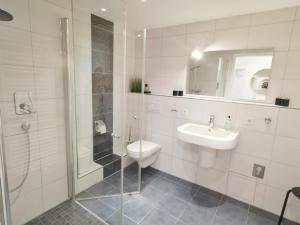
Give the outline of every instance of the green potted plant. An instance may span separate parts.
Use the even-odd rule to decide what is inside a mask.
[[[130,91],[136,93],[141,93],[142,91],[142,79],[140,78],[132,78],[130,82]]]

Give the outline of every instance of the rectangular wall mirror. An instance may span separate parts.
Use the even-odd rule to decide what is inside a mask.
[[[187,94],[223,97],[227,99],[241,100],[258,101],[264,102],[267,98],[269,82],[271,74],[273,54],[273,49],[263,49],[258,50],[245,50],[223,51],[202,52],[195,49],[190,55],[187,70]]]

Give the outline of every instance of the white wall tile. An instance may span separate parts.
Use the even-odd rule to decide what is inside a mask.
[[[253,200],[253,198],[255,190],[255,183],[253,179],[248,178],[244,176],[241,176],[236,174],[230,173],[228,178],[227,191],[227,195],[232,196],[230,197],[236,198],[244,202],[251,203]]]
[[[202,186],[204,186],[215,191],[222,193],[226,193],[227,179],[227,174],[223,172],[217,170],[209,169],[198,168],[197,175],[198,176],[197,183],[198,184]]]
[[[203,50],[209,47],[210,45],[214,40],[214,33],[212,32],[201,32],[203,33],[198,33],[188,34],[186,38],[187,38],[187,52],[189,57],[192,52],[194,49]]]
[[[185,36],[176,36],[174,37],[167,37],[163,39],[163,47],[162,56],[184,56],[186,52],[185,44],[186,40],[185,41]]]
[[[280,109],[278,121],[277,134],[282,135],[280,136],[289,137],[300,138],[300,133],[298,132],[298,128],[300,125],[300,112],[299,110],[285,109]]]
[[[273,135],[265,133],[258,132],[247,129],[241,129],[239,130],[240,134],[240,137],[239,142],[235,150],[237,152],[243,153],[254,156],[266,159],[269,159],[271,155],[273,143],[273,139],[274,139]]]
[[[32,96],[35,97],[35,82],[33,68],[29,67],[17,66],[12,66],[8,65],[6,66],[2,65],[4,66],[0,66],[0,100],[13,102],[14,100],[14,93],[17,92],[21,92],[25,91],[28,92],[32,92]]]
[[[47,1],[52,3],[58,6],[71,10],[71,1],[73,0],[47,0]]]
[[[175,76],[173,77],[179,76],[186,77],[187,61],[185,57],[163,57],[161,60],[161,76]]]
[[[175,158],[173,158],[172,165],[172,174],[177,176],[178,177],[189,181],[194,182],[196,181],[197,167],[197,166],[186,161]]]
[[[68,197],[67,192],[68,194],[68,189],[67,178],[64,178],[57,181],[44,186],[43,187],[42,191],[43,197],[43,210],[46,211],[58,205],[66,200],[67,200]]]
[[[191,163],[197,164],[199,156],[199,147],[195,145],[187,143],[182,141],[177,138],[174,138],[173,141],[173,149],[172,153],[174,157],[179,158],[177,159],[185,160]]]
[[[266,101],[266,103],[274,104],[275,103],[275,99],[279,96],[280,96],[280,92],[281,93],[284,80],[275,80],[271,78],[269,82],[267,94]]]
[[[276,24],[266,25],[251,27],[250,30],[248,43],[248,47],[249,49],[258,48],[273,48],[276,50],[282,50],[280,51],[288,50],[289,46],[290,36],[292,29],[292,22],[288,22],[286,23],[280,23]]]
[[[18,200],[18,204],[14,204],[11,208],[12,216],[12,220],[13,224],[19,225],[24,224],[35,217],[39,215],[43,212],[42,193],[42,189],[38,188],[29,193],[25,194],[27,195],[21,196]],[[28,203],[33,201],[34,199],[34,204],[30,204],[30,207],[28,207]]]
[[[92,54],[90,49],[78,47],[76,45],[75,50],[75,77],[76,93],[79,94],[91,95],[92,93],[92,65],[91,58],[92,58],[91,54]]]
[[[283,79],[286,68],[287,59],[288,57],[288,51],[280,52],[275,51],[274,54],[273,58],[272,65],[271,79]]]
[[[275,23],[289,21],[295,20],[294,19],[296,11],[296,7],[291,7],[293,8],[288,8],[270,11],[266,12],[258,13],[252,15],[252,25],[270,24]]]
[[[80,20],[75,20],[74,23],[74,41],[75,45],[79,45],[78,46],[90,49],[92,48],[91,43],[91,24],[79,21]]]
[[[157,76],[161,75],[161,67],[162,61],[161,63],[161,58],[147,58],[145,61],[146,72],[145,73],[147,74],[145,74],[147,78],[151,78],[153,76]]]
[[[274,107],[268,107],[252,105],[245,105],[239,104],[238,108],[237,127],[239,128],[243,128],[269,133],[274,133],[276,128],[277,120],[278,109]],[[271,118],[272,120],[271,124],[266,124],[265,122],[265,118]]]
[[[38,123],[39,129],[49,128],[54,127],[60,126],[64,126],[65,120],[65,110],[64,101],[60,99],[52,99],[46,100],[39,100],[37,104],[38,119]]]
[[[196,33],[208,31],[214,31],[215,29],[215,21],[205,21],[203,22],[199,22],[187,24],[187,33]]]
[[[300,7],[297,7],[296,19],[299,20],[300,18]]]
[[[267,186],[266,188],[264,201],[263,208],[267,210],[268,211],[278,214],[280,214],[283,203],[285,196],[286,192],[282,190]]]
[[[154,168],[161,170],[167,173],[172,173],[172,156],[164,153],[162,152],[160,152],[159,156],[155,163],[153,165]]]
[[[290,165],[291,166],[299,167],[300,163],[300,156],[299,158],[300,150],[300,140],[291,138],[283,137],[277,136],[279,137],[276,137],[274,145],[274,149],[272,153],[272,160],[286,164]]]
[[[166,154],[171,155],[172,155],[173,147],[173,141],[172,137],[159,134],[152,132],[151,139],[154,143],[157,143],[161,145],[161,151]]]
[[[163,134],[164,135],[168,135],[172,134],[173,125],[173,121],[172,118],[163,115],[157,114],[153,114],[152,117],[151,129],[157,133]]]
[[[36,87],[37,93],[37,99],[54,98],[63,98],[64,96],[64,81],[63,72],[58,68],[35,68]]]
[[[42,184],[45,185],[49,184],[58,180],[66,177],[67,176],[67,172],[66,157],[65,153],[63,154],[55,154],[48,157],[42,158],[41,162],[42,180]]]
[[[54,5],[49,2],[37,0],[29,0],[30,2],[30,8],[31,26],[31,30],[34,32],[51,36],[60,37],[61,37],[61,33],[60,18],[66,17],[71,18],[71,12],[68,10]]]
[[[250,178],[253,178],[252,173],[254,164],[257,164],[262,165],[266,167],[265,175],[264,179],[258,179],[256,180],[260,183],[264,183],[266,179],[268,171],[268,167],[269,163],[268,160],[258,158],[243,154],[235,153],[233,153],[231,159],[230,171],[232,171],[238,174],[240,174],[246,176]]]
[[[241,15],[243,16],[239,16],[224,18],[216,20],[216,28],[217,30],[222,29],[228,29],[233,28],[246,27],[250,25],[250,21],[251,17],[250,15]]]
[[[163,28],[163,37],[176,36],[182,35],[185,34],[186,30],[186,26],[184,25],[177,25],[179,26],[174,26]]]
[[[29,32],[18,29],[2,26],[0,26],[0,34],[1,32],[0,41],[0,64],[17,65],[22,65],[29,66],[33,64],[32,60],[31,41],[30,34]]]
[[[300,81],[299,67],[300,51],[290,51],[288,55],[287,66],[286,70],[285,79],[299,79]]]
[[[61,41],[59,38],[55,38],[49,37],[42,35],[34,34],[32,35],[33,53],[34,65],[38,67],[47,67],[58,68],[62,69],[62,52],[61,45],[62,47]]]
[[[147,39],[146,44],[146,57],[157,57],[161,56],[162,52],[162,39],[160,38],[150,38],[152,39]],[[143,56],[143,48],[139,48],[141,49],[137,52],[135,53],[141,56]]]
[[[206,51],[230,50],[240,49],[244,49],[247,48],[248,32],[249,28],[240,28],[242,29],[238,29],[220,30],[215,32],[215,39],[213,43],[207,48],[206,47]]]
[[[300,106],[300,94],[299,90],[300,80],[298,79],[296,80],[286,80],[283,82],[283,86],[281,96],[284,98],[289,98],[290,100],[290,102],[289,107],[294,108],[299,108]]]
[[[294,167],[274,162],[271,162],[270,164],[268,180],[268,184],[274,187],[280,188],[284,190],[288,190],[292,188],[292,187],[296,187],[300,185],[300,168],[298,167]]]
[[[155,28],[153,29],[147,29],[147,33],[146,34],[147,38],[158,38],[162,37],[163,29],[159,28]]]
[[[300,50],[300,21],[295,21],[294,23],[292,35],[291,39],[290,48],[290,49],[295,50]]]

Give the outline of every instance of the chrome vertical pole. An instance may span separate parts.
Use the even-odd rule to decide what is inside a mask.
[[[64,79],[65,101],[65,107],[66,129],[66,145],[67,167],[68,189],[68,197],[74,199],[75,195],[75,190],[74,167],[74,156],[73,152],[76,147],[76,129],[74,121],[75,121],[75,114],[72,112],[75,112],[74,93],[74,77],[70,71],[71,65],[70,51],[69,32],[69,18],[61,18],[62,42],[63,66]]]
[[[5,153],[4,140],[1,115],[0,113],[0,167],[1,165],[0,172],[0,192],[1,190],[0,196],[1,200],[0,204],[1,204],[0,208],[1,212],[0,213],[3,213],[0,218],[0,224],[8,225],[12,225],[11,218],[11,214],[10,203],[8,187],[7,170],[5,158]]]

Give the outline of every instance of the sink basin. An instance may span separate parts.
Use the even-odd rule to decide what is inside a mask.
[[[216,159],[217,155],[217,151],[231,150],[237,145],[239,138],[239,132],[235,131],[227,130],[220,128],[211,128],[206,125],[195,124],[191,123],[187,123],[177,128],[178,138],[183,141],[192,144],[198,145],[200,153],[199,161],[199,165],[204,168],[210,168],[214,166]]]
[[[180,138],[182,141],[201,146],[215,149],[220,150],[228,150],[232,149],[237,145],[238,141],[239,133],[236,131],[230,131],[220,128],[209,128],[209,126],[190,123],[187,123],[177,128],[179,140]]]

